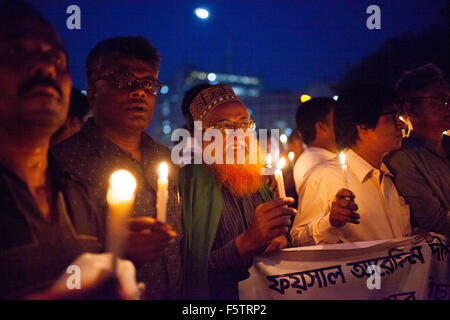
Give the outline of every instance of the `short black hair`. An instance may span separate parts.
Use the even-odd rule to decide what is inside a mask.
[[[390,104],[395,104],[400,107],[400,102],[393,88],[388,87],[384,85],[372,84],[350,87],[339,94],[339,99],[334,114],[334,125],[337,145],[339,149],[345,149],[354,146],[359,138],[357,127],[359,125],[364,125],[370,129],[375,129],[378,123],[379,118]]]
[[[82,93],[80,89],[76,88],[72,88],[69,108],[68,115],[69,118],[77,118],[82,122],[85,116],[88,114],[89,110],[89,105],[88,100],[86,95]]]
[[[317,98],[313,98],[305,102],[299,104],[296,113],[296,120],[297,128],[301,134],[303,140],[306,144],[310,144],[314,140],[316,135],[316,131],[315,124],[318,122],[326,122],[327,115],[331,112],[334,108],[336,104],[335,100],[327,97],[319,97]]]
[[[417,95],[417,91],[423,90],[428,88],[432,84],[438,82],[445,82],[442,71],[436,66],[432,63],[428,63],[415,69],[404,72],[397,82],[396,87],[397,94],[404,99],[408,99]]]
[[[98,43],[90,52],[86,61],[86,71],[88,84],[92,84],[96,77],[109,65],[114,62],[115,59],[126,58],[134,58],[142,61],[148,64],[154,68],[159,69],[161,59],[158,51],[148,40],[141,36],[127,36],[125,37],[115,37],[104,40]]]
[[[9,42],[20,38],[23,36],[38,36],[44,39],[59,49],[61,49],[67,55],[67,53],[56,30],[50,22],[32,5],[29,2],[21,0],[0,0],[0,41]]]
[[[185,92],[184,96],[182,101],[181,108],[183,115],[187,122],[186,126],[190,129],[193,125],[194,120],[190,111],[190,105],[196,96],[202,91],[213,86],[213,85],[207,82],[202,82],[200,83],[195,85]]]

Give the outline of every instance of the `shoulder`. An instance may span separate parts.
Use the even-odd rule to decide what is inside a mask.
[[[83,132],[78,132],[69,138],[54,146],[50,149],[50,153],[57,158],[68,156],[78,155],[83,152],[89,152],[93,147],[89,145],[89,143],[85,136]]]
[[[305,174],[304,181],[308,184],[317,184],[315,185],[324,184],[333,184],[337,181],[342,181],[342,170],[339,163],[336,159],[326,161],[322,162],[313,167]]]
[[[407,168],[415,167],[414,166],[415,159],[418,159],[417,155],[419,151],[417,147],[413,147],[409,148],[405,146],[401,146],[403,148],[392,152],[388,154],[384,157],[383,161],[391,172],[395,175],[397,175],[399,171],[403,171]]]

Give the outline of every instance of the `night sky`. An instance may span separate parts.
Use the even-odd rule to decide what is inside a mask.
[[[33,2],[58,29],[69,52],[74,86],[85,88],[84,63],[89,50],[99,41],[109,37],[121,35],[142,35],[151,41],[160,51],[162,58],[160,78],[163,82],[169,80],[183,65],[193,65],[210,72],[225,71],[226,32],[218,24],[225,25],[232,37],[232,65],[234,73],[264,77],[267,90],[281,89],[297,90],[316,82],[334,82],[341,78],[349,66],[357,64],[367,54],[375,50],[382,40],[408,32],[418,32],[427,29],[431,24],[440,22],[441,17],[439,11],[444,4],[444,0],[404,0],[400,1],[360,0],[270,0],[184,1],[178,0],[148,1],[90,0],[76,1],[38,0]],[[81,30],[68,30],[66,26],[66,7],[76,3],[81,9]],[[381,30],[370,30],[366,29],[367,6],[377,4],[381,9]],[[205,21],[198,19],[192,11],[200,6],[210,9],[210,19]]]

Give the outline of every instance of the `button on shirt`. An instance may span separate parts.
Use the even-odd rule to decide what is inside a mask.
[[[69,139],[54,147],[51,151],[57,160],[70,172],[81,179],[93,194],[100,214],[107,220],[108,206],[106,200],[106,195],[111,174],[118,169],[125,169],[131,172],[136,179],[137,185],[134,204],[131,216],[145,216],[156,217],[156,197],[158,168],[161,161],[165,161],[169,166],[169,195],[167,207],[167,221],[177,233],[177,240],[174,244],[170,244],[166,250],[163,259],[139,267],[137,271],[138,280],[146,283],[146,293],[148,299],[172,299],[179,298],[181,287],[181,269],[180,240],[182,236],[181,219],[181,207],[178,196],[177,168],[172,165],[169,148],[157,143],[148,135],[143,132],[141,140],[141,161],[135,160],[130,153],[126,152],[103,136],[96,126],[93,118],[83,125],[81,130]]]
[[[446,156],[438,153],[438,144],[427,139],[413,132],[410,137],[403,139],[402,144],[402,149],[393,153],[391,156],[384,159],[387,165],[395,175],[395,183],[400,193],[405,199],[411,207],[412,222],[414,226],[421,227],[434,232],[443,234],[450,238],[450,143],[450,137],[444,135],[442,143],[446,152]]]
[[[0,166],[0,299],[18,299],[45,289],[51,286],[54,282],[78,256],[84,252],[98,253],[103,250],[102,240],[103,238],[101,220],[95,210],[95,204],[91,202],[91,197],[81,183],[67,173],[61,170],[54,160],[48,159],[48,170],[51,182],[53,197],[51,223],[45,220],[27,186],[15,173],[6,168]]]
[[[326,149],[317,147],[308,147],[299,157],[296,162],[294,166],[294,177],[296,192],[298,193],[301,184],[306,173],[314,167],[322,162],[330,160],[336,157],[336,153],[334,153]]]
[[[317,166],[310,172],[300,189],[298,214],[295,218],[291,231],[293,245],[300,246],[344,242],[351,242],[399,238],[411,233],[410,216],[409,207],[399,194],[392,181],[392,175],[384,164],[379,170],[373,167],[353,151],[350,149],[345,152],[346,158],[348,187],[355,195],[355,203],[359,206],[357,211],[360,215],[360,224],[346,223],[342,228],[336,228],[331,225],[329,219],[332,203],[338,190],[344,187],[344,173],[337,158]]]

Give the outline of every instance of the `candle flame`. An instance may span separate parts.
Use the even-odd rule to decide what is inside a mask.
[[[270,168],[272,167],[272,158],[270,153],[268,153],[267,156],[266,160],[267,164],[267,167]]]
[[[116,171],[111,175],[110,180],[110,187],[108,191],[107,198],[108,203],[113,204],[117,204],[117,203],[130,201],[133,199],[136,186],[136,181],[133,175],[129,171],[121,169]]]
[[[443,135],[450,135],[449,132],[449,130],[447,130],[443,132]]]
[[[167,179],[168,175],[168,166],[166,162],[162,162],[159,167],[159,178],[163,180]]]
[[[340,152],[340,160],[341,166],[343,169],[347,168],[346,162],[346,158],[344,153],[342,152]]]
[[[280,170],[282,170],[285,165],[286,162],[284,157],[281,157],[280,161],[278,163],[277,169]]]
[[[294,160],[295,156],[294,152],[289,152],[288,156],[289,160],[292,160],[290,161]]]

